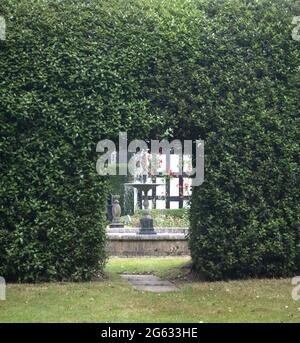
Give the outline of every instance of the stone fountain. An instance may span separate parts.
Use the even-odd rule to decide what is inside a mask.
[[[187,240],[187,236],[188,228],[165,228],[159,227],[154,230],[153,221],[149,205],[149,190],[156,190],[156,187],[164,185],[163,183],[154,183],[150,181],[151,179],[146,172],[147,161],[142,163],[137,163],[134,171],[128,181],[124,186],[137,189],[142,192],[144,196],[142,216],[140,219],[140,223],[139,227],[119,227],[119,214],[120,210],[116,203],[115,223],[115,227],[109,227],[107,233],[109,242],[107,247],[109,256],[127,257],[138,256],[170,256],[189,255],[189,250]]]
[[[143,208],[144,206],[143,212],[143,216],[140,220],[140,227],[139,234],[156,234],[153,224],[153,219],[151,216],[149,207],[149,203],[148,194],[151,189],[152,191],[157,187],[162,185],[161,183],[135,182],[132,183],[128,183],[124,184],[127,186],[131,186],[135,188],[139,191],[140,189],[143,193],[144,195]]]
[[[116,226],[108,228],[108,244],[107,249],[110,256],[126,257],[141,256],[172,256],[189,255],[189,250],[187,240],[187,236],[188,228],[178,228],[174,227],[170,228],[163,228],[161,227],[154,229],[149,204],[148,194],[150,190],[153,190],[157,187],[164,184],[147,182],[145,177],[142,182],[136,179],[129,183],[126,183],[125,186],[134,188],[143,192],[144,196],[143,207],[143,213],[140,219],[140,227],[119,227],[119,222]],[[118,223],[118,217],[115,221]],[[119,209],[117,214],[119,215]]]

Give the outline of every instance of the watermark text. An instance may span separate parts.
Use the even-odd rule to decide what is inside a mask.
[[[6,284],[5,280],[1,275],[0,278],[0,301],[5,300],[6,300]]]
[[[0,15],[0,42],[2,39],[2,41],[6,40],[6,22],[4,17]]]
[[[292,285],[296,285],[295,286],[292,291],[292,296],[293,300],[297,301],[300,300],[300,276],[295,276],[297,277],[292,278]]]

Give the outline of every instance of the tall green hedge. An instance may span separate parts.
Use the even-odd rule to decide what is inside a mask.
[[[0,97],[1,135],[0,146],[1,164],[0,193],[0,273],[10,279],[25,281],[52,279],[88,279],[103,267],[105,259],[104,216],[108,187],[106,178],[101,178],[95,174],[96,142],[103,138],[115,139],[119,131],[127,131],[129,139],[172,138],[205,140],[205,183],[193,190],[191,217],[190,247],[195,268],[211,279],[234,277],[291,275],[299,270],[299,67],[300,63],[299,42],[291,40],[292,18],[296,13],[292,1],[284,0],[48,0],[1,0],[0,12],[7,20],[7,41],[0,41]]]
[[[194,190],[192,199],[191,218],[190,246],[195,269],[211,280],[231,278],[293,276],[300,272],[300,128],[300,85],[299,81],[300,51],[300,43],[291,39],[291,22],[294,15],[300,15],[300,8],[296,12],[289,1],[226,1],[214,5],[212,2],[204,7],[208,17],[206,41],[200,43],[200,51],[205,51],[205,57],[201,61],[203,72],[193,70],[200,81],[197,86],[202,90],[198,96],[199,116],[194,113],[192,131],[200,134],[205,141],[205,183]]]
[[[86,280],[102,270],[106,259],[105,246],[105,215],[109,186],[106,178],[99,177],[96,173],[96,144],[101,139],[108,138],[115,139],[120,130],[128,131],[132,137],[137,132],[141,135],[145,134],[150,123],[145,117],[147,113],[146,102],[139,95],[139,85],[135,79],[133,65],[142,66],[134,55],[138,45],[128,40],[135,29],[135,18],[127,20],[132,23],[126,31],[127,22],[118,3],[113,4],[108,1],[89,2],[83,1],[1,0],[0,13],[5,17],[7,25],[7,40],[0,42],[0,116],[1,130],[0,151],[1,161],[0,174],[0,272],[7,280],[32,281],[55,280]],[[136,127],[137,119],[142,127]]]

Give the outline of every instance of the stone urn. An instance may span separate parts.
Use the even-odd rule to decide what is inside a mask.
[[[125,226],[120,222],[121,212],[122,212],[121,207],[119,201],[120,196],[113,196],[112,212],[112,216],[113,216],[112,222],[110,225],[111,228],[122,228]]]

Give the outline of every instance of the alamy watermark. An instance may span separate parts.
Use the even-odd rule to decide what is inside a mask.
[[[0,301],[2,300],[6,300],[6,284],[5,280],[1,275],[0,278]]]
[[[300,15],[296,16],[294,16],[292,20],[292,24],[297,25],[293,28],[292,33],[291,35],[293,40],[298,41],[300,41]],[[300,12],[300,1],[296,1],[293,5],[294,10],[297,12]],[[300,13],[296,13],[298,14]]]
[[[293,40],[298,41],[300,41],[300,16],[295,16],[294,18],[293,16],[292,23],[293,25],[297,25],[293,28],[292,32],[292,36]]]
[[[97,160],[96,168],[98,175],[117,175],[117,170],[116,155],[118,155],[118,175],[128,175],[128,170],[130,175],[137,176],[137,175],[146,177],[159,176],[165,176],[169,175],[174,176],[186,175],[188,177],[194,176],[192,179],[192,186],[198,186],[202,184],[204,180],[204,140],[197,140],[194,142],[191,140],[183,140],[183,146],[179,139],[175,139],[171,142],[164,139],[160,141],[158,140],[152,140],[147,142],[144,140],[133,140],[128,144],[126,132],[120,132],[118,145],[120,150],[117,153],[116,145],[113,141],[106,139],[99,141],[97,145],[96,151],[103,154]],[[171,156],[171,150],[173,158],[176,157],[177,163],[176,170],[171,170],[170,166]],[[163,164],[162,156],[166,157]]]
[[[2,16],[0,16],[0,40],[4,41],[5,39],[6,41],[6,22],[4,17]]]
[[[292,296],[293,300],[297,301],[300,300],[300,276],[295,276],[297,277],[292,278],[292,285],[296,285],[295,286],[292,291]]]

